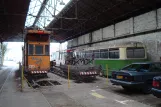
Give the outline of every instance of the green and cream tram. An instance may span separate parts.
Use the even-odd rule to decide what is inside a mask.
[[[142,43],[138,42],[126,42],[128,43],[116,44],[111,46],[107,46],[91,47],[83,49],[76,49],[74,53],[75,53],[75,55],[80,57],[83,58],[92,59],[93,56],[94,58],[93,63],[96,65],[101,65],[102,67],[102,72],[101,74],[106,76],[107,74],[107,67],[108,69],[108,75],[111,76],[111,72],[114,70],[118,70],[124,67],[124,66],[134,62],[140,62],[147,61],[147,55],[145,46]]]

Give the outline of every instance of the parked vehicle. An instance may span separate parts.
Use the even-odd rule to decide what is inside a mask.
[[[26,75],[37,76],[47,76],[48,71],[50,71],[50,34],[51,32],[43,30],[26,30],[26,33],[24,39],[24,46],[22,50],[23,54],[23,58],[22,64],[23,62],[24,70]]]
[[[100,72],[100,76],[107,76],[107,65],[108,67],[108,76],[111,76],[111,72],[114,70],[118,70],[122,68],[128,64],[130,64],[136,62],[142,62],[147,61],[147,52],[146,48],[144,44],[140,42],[131,41],[131,42],[116,43],[109,45],[103,45],[91,47],[80,48],[76,48],[70,49],[74,51],[68,51],[72,54],[70,55],[76,56],[80,58],[83,58],[88,60],[92,60],[93,65],[101,66],[102,68],[102,72]],[[53,56],[57,56],[55,58],[58,65],[60,64],[58,63],[64,64],[65,62],[65,57],[67,54],[66,50],[65,52],[61,51],[62,52],[57,52],[53,53]],[[69,48],[68,50],[70,50]]]
[[[56,64],[55,65],[61,69],[61,71],[55,72],[52,73],[58,74],[62,76],[68,76],[68,72],[70,72],[70,78],[74,79],[78,82],[82,82],[88,80],[95,80],[97,75],[99,75],[99,73],[100,73],[102,69],[101,70],[101,66],[93,65],[91,62],[94,60],[90,60],[85,58],[81,58],[74,56],[74,50],[70,49],[65,50],[67,51],[62,50],[60,54],[62,54],[60,59],[56,60]],[[54,57],[54,54],[53,55]],[[68,66],[69,65],[71,66]]]
[[[112,74],[112,78],[110,79],[113,84],[116,85],[121,85],[125,90],[134,89],[140,89],[145,93],[151,93],[151,92],[153,77],[160,75],[161,75],[161,62],[143,62],[141,63],[133,63],[129,65],[118,71],[113,71]]]
[[[153,83],[152,94],[155,96],[159,98],[161,98],[161,76],[157,76],[153,78]]]

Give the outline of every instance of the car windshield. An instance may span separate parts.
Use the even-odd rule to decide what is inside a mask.
[[[135,71],[142,72],[144,71],[145,72],[149,70],[150,64],[132,64],[128,66],[127,66],[121,70]]]

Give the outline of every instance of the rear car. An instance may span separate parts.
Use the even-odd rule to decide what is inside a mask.
[[[120,85],[125,89],[127,90],[132,89],[140,89],[145,93],[151,93],[151,92],[153,77],[160,75],[161,75],[161,62],[144,62],[140,63],[133,63],[129,65],[118,71],[113,71],[112,74],[112,78],[110,80],[113,84],[114,85]]]
[[[153,78],[153,83],[152,94],[155,96],[159,98],[161,98],[161,76],[157,76]]]

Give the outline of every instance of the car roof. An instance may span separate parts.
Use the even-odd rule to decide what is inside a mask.
[[[161,65],[161,61],[157,61],[159,62],[136,62],[131,64],[156,64],[160,63]]]

